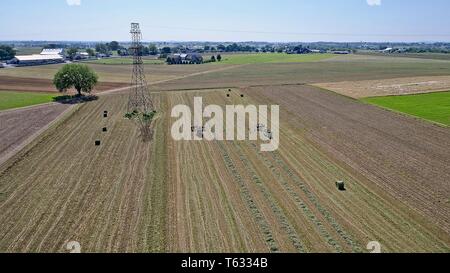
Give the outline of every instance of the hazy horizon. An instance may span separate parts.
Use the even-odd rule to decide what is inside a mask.
[[[402,41],[342,41],[280,41],[263,41],[265,40],[257,41],[221,41],[199,40],[145,40],[145,39],[141,41],[144,43],[210,43],[214,44],[227,43],[251,43],[288,44],[305,43],[303,44],[326,43],[351,44],[360,43],[383,44],[427,44],[446,43],[450,43],[450,41],[438,41],[440,40],[432,41],[412,41],[408,42]],[[0,42],[6,43],[21,42],[26,43],[24,42],[38,43],[42,42],[55,43],[104,43],[114,41],[121,43],[131,43],[131,40],[119,40],[115,39],[103,40],[1,40],[0,38]]]
[[[124,5],[122,1],[114,0],[103,1],[99,0],[3,0],[5,11],[0,18],[0,41],[84,41],[88,42],[117,40],[118,41],[129,41],[129,26],[131,22],[139,22],[143,31],[144,41],[149,42],[278,42],[378,42],[382,43],[441,42],[450,42],[450,31],[444,27],[450,25],[450,18],[446,15],[450,9],[450,2],[446,0],[423,1],[415,0],[349,0],[345,1],[323,0],[310,1],[302,0],[269,0],[227,1],[229,2],[191,0],[187,1],[175,0],[155,0],[151,1],[135,0]]]

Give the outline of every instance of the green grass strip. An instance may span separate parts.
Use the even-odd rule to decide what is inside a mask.
[[[442,92],[412,95],[393,96],[381,97],[375,97],[362,99],[364,102],[379,106],[384,108],[403,113],[417,117],[426,120],[438,123],[443,125],[450,126],[450,91]]]
[[[53,102],[58,95],[57,93],[51,93],[29,92],[5,91],[0,91],[0,110],[6,110],[24,107]]]

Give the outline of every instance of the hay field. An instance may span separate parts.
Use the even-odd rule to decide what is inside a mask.
[[[447,76],[410,77],[376,80],[354,81],[349,81],[325,83],[316,83],[314,86],[330,90],[343,95],[358,99],[368,97],[419,94],[440,91],[445,91],[450,89],[450,76],[446,75]]]
[[[84,252],[352,252],[364,252],[368,241],[379,240],[385,252],[448,252],[450,243],[446,233],[376,185],[370,182],[364,172],[359,172],[328,154],[324,149],[308,138],[307,131],[291,119],[282,119],[281,148],[275,153],[261,153],[255,142],[174,142],[170,135],[170,108],[178,103],[192,104],[194,95],[201,95],[205,102],[221,105],[255,103],[259,95],[242,99],[239,95],[245,90],[233,90],[231,98],[227,98],[225,90],[161,93],[153,95],[160,111],[154,126],[155,134],[153,142],[146,144],[140,142],[135,127],[123,118],[127,100],[126,94],[101,96],[100,100],[77,106],[73,112],[0,167],[0,239],[0,252],[64,252],[65,243],[74,239],[81,243]],[[333,183],[338,179],[347,181],[347,192],[339,192]],[[105,120],[102,116],[103,110],[108,110],[112,115]],[[103,140],[100,147],[93,146],[96,139]],[[107,134],[100,131],[105,125],[109,128]]]
[[[66,243],[74,240],[80,242],[83,252],[367,252],[366,246],[369,241],[380,241],[383,252],[450,252],[450,189],[448,185],[450,170],[450,131],[446,128],[385,110],[304,83],[337,82],[345,80],[372,80],[404,77],[449,75],[450,62],[413,59],[346,56],[317,62],[276,64],[180,66],[146,66],[147,74],[160,81],[175,80],[150,86],[159,112],[154,123],[155,134],[152,143],[142,143],[133,124],[123,118],[127,103],[127,90],[101,95],[99,100],[75,106],[48,129],[0,166],[0,252],[66,252]],[[170,135],[173,120],[170,116],[172,106],[180,104],[192,105],[194,96],[202,96],[205,104],[279,104],[281,108],[281,143],[278,152],[260,153],[259,142],[242,141],[175,142]],[[93,65],[111,82],[127,82],[131,71],[120,65]],[[5,69],[1,73],[21,72],[15,77],[48,78],[59,66]],[[346,181],[346,191],[339,191],[334,184],[338,180]],[[245,87],[232,89],[231,97],[226,97],[228,86]],[[93,145],[96,140],[101,140],[101,146]],[[105,109],[111,114],[103,119]]]
[[[178,77],[200,72],[217,69],[219,67],[209,64],[203,65],[179,65],[175,66],[163,65],[145,65],[145,70],[147,79],[149,82],[173,79]],[[27,67],[21,67],[10,69],[4,69],[0,70],[0,77],[5,76],[21,78],[53,79],[55,74],[64,64],[58,64],[56,65],[51,65]],[[98,64],[86,64],[96,71],[99,76],[99,82],[125,83],[129,83],[132,70],[132,65],[118,65],[112,64],[108,65]]]
[[[392,112],[373,106],[327,91],[308,86],[287,86],[283,87],[265,87],[250,89],[251,94],[265,102],[268,100],[279,105],[289,113],[280,119],[290,121],[307,132],[309,138],[335,158],[347,164],[358,173],[366,177],[373,183],[381,187],[383,191],[392,195],[423,215],[432,223],[436,223],[448,233],[450,233],[450,187],[448,183],[450,179],[450,130],[446,128],[412,117]]]
[[[340,56],[322,61],[303,63],[267,63],[242,65],[233,69],[200,75],[157,85],[157,89],[168,90],[176,90],[206,88],[244,87],[262,85],[310,84],[315,83],[330,83],[348,81],[379,80],[403,78],[440,76],[446,76],[450,75],[450,61],[442,61],[402,58],[394,58],[371,56],[347,55],[349,56]]]

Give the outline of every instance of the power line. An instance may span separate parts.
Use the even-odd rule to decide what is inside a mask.
[[[268,31],[246,30],[217,29],[205,28],[180,27],[178,26],[168,26],[153,25],[145,27],[152,28],[168,29],[177,30],[204,31],[207,32],[216,32],[239,33],[262,34],[294,35],[299,36],[308,36],[306,35],[315,36],[337,36],[360,37],[415,37],[450,37],[450,34],[402,34],[384,34],[364,33],[366,34],[358,33],[343,33],[321,32],[288,32]]]
[[[405,34],[401,33],[394,34],[382,33],[348,33],[342,32],[338,33],[328,32],[294,32],[272,31],[248,30],[224,29],[216,28],[218,29],[210,28],[200,28],[177,26],[149,25],[146,28],[175,30],[184,30],[202,32],[238,33],[255,34],[260,34],[294,36],[320,36],[343,37],[370,37],[374,38],[378,37],[401,38],[450,38],[450,34],[438,33]],[[43,34],[56,36],[61,35],[67,35],[67,33],[75,33],[98,32],[110,30],[110,27],[91,27],[80,29],[80,28],[68,31],[67,30],[61,31],[52,31],[33,33],[25,33],[13,35],[8,37],[10,40],[20,36],[38,36]]]

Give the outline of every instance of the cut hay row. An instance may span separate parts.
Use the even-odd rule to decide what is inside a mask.
[[[234,179],[240,187],[242,196],[246,202],[249,209],[250,209],[255,220],[258,224],[261,231],[264,235],[267,244],[271,252],[278,252],[279,250],[278,244],[275,241],[270,227],[267,221],[254,201],[249,190],[243,181],[242,177],[239,173],[235,165],[232,160],[228,154],[226,149],[223,143],[217,142],[218,146],[222,153],[223,159],[227,168],[232,175]]]
[[[450,178],[450,149],[450,135],[448,129],[440,127],[357,102],[353,100],[311,87],[282,87],[276,92],[267,92],[258,89],[258,96],[264,95],[281,105],[292,117],[292,124],[296,126],[295,119],[299,116],[303,121],[303,126],[310,128],[308,136],[314,143],[326,150],[329,155],[340,160],[353,168],[356,173],[364,174],[367,179],[423,215],[429,218],[429,222],[436,223],[448,233],[450,229],[449,223],[450,207],[442,205],[450,194],[450,188],[446,186]],[[282,92],[282,97],[277,92]]]
[[[361,252],[361,248],[355,243],[353,238],[340,226],[328,210],[321,205],[318,199],[308,188],[302,181],[289,167],[280,157],[278,152],[267,153],[272,157],[273,163],[268,161],[268,160],[258,148],[256,144],[252,143],[251,145],[258,156],[272,172],[283,185],[285,190],[290,193],[299,206],[315,225],[318,230],[328,243],[331,246],[338,252],[343,252],[342,248],[339,244],[326,230],[326,229],[322,223],[311,211],[305,203],[301,199],[296,192],[292,190],[287,182],[283,178],[280,172],[276,170],[275,166],[272,164],[278,164],[279,168],[281,168],[293,183],[300,188],[305,195],[326,221],[343,240],[347,244],[350,246],[353,252]]]
[[[304,100],[302,96],[298,98],[289,96],[290,92],[283,92],[265,88],[258,88],[249,91],[251,98],[256,100],[260,103],[273,103],[280,104],[282,110],[281,117],[283,121],[289,121],[284,124],[281,138],[282,142],[279,152],[280,156],[309,188],[333,217],[353,239],[355,243],[360,242],[362,246],[368,241],[377,240],[382,243],[384,251],[391,252],[416,251],[436,251],[440,252],[448,248],[448,242],[441,230],[396,199],[392,197],[386,189],[377,187],[373,182],[364,177],[365,172],[360,172],[347,165],[326,153],[329,146],[324,146],[311,141],[310,134],[317,134],[327,128],[339,129],[335,124],[324,127],[306,122],[310,115],[309,111],[315,113],[316,117],[328,118],[326,109],[320,112],[314,110],[313,103]],[[340,192],[335,189],[334,182],[341,179],[345,180],[348,187],[347,192]],[[296,94],[301,94],[303,89],[307,89],[310,87],[296,87]],[[300,105],[302,115],[295,114],[299,108],[296,104]],[[339,101],[341,97],[329,96]],[[417,239],[413,241],[407,239],[413,237]],[[314,94],[320,95],[320,91],[315,91]],[[352,101],[355,105],[360,106],[357,102]],[[323,97],[329,94],[324,92]],[[352,147],[352,142],[347,144]]]
[[[303,253],[306,251],[301,240],[278,202],[273,196],[268,189],[264,184],[264,183],[255,171],[248,158],[244,155],[242,150],[239,145],[235,145],[236,151],[238,154],[250,177],[252,177],[252,181],[257,185],[264,196],[269,203],[271,208],[285,231],[287,233],[292,244],[298,252]]]
[[[328,209],[333,209],[328,212],[334,214],[336,220],[344,225],[347,233],[352,234],[355,242],[365,242],[375,240],[381,242],[385,251],[401,252],[407,249],[413,251],[418,249],[440,251],[446,248],[439,238],[439,232],[428,229],[424,227],[422,222],[411,211],[398,201],[394,200],[384,192],[373,187],[367,187],[363,178],[348,172],[344,169],[336,169],[335,165],[328,161],[327,157],[311,145],[303,145],[304,140],[295,135],[291,139],[292,145],[298,148],[297,153],[288,151],[289,149],[283,151],[283,161],[302,167],[297,171],[304,176],[302,180],[307,182],[316,195]],[[346,192],[339,192],[332,182],[338,178],[343,178],[348,186]],[[314,175],[308,174],[306,170],[315,170]],[[408,240],[412,237],[417,239],[414,241]],[[298,153],[305,155],[300,157]]]
[[[311,210],[308,205],[303,202],[301,197],[294,191],[292,189],[287,181],[283,177],[278,169],[270,162],[258,151],[257,152],[259,157],[273,174],[277,178],[277,182],[281,183],[283,187],[291,196],[297,205],[310,220],[327,243],[329,245],[333,248],[338,252],[342,252],[342,248],[334,238],[330,234],[326,229],[322,223]],[[258,147],[254,144],[250,145],[258,150]]]
[[[167,231],[168,197],[168,159],[167,154],[168,132],[166,128],[169,122],[166,110],[168,106],[166,97],[155,96],[152,98],[158,112],[156,118],[154,128],[154,132],[152,149],[145,168],[150,171],[150,179],[151,183],[147,183],[144,192],[144,199],[143,216],[141,219],[140,229],[135,232],[140,233],[139,238],[141,238],[140,245],[137,249],[145,253],[160,253],[167,252]],[[162,213],[165,216],[161,217]]]
[[[320,202],[295,173],[290,169],[280,157],[278,153],[275,152],[271,154],[275,162],[279,164],[279,165],[286,173],[297,185],[314,205],[322,215],[347,244],[351,247],[354,252],[361,252],[361,248],[357,245],[349,234],[345,231],[343,229],[336,221],[329,211],[320,204]]]
[[[267,251],[268,248],[261,233],[258,225],[253,219],[251,212],[247,207],[246,202],[242,199],[240,187],[234,180],[233,176],[224,166],[222,153],[214,142],[176,142],[171,140],[168,147],[170,157],[169,182],[170,187],[169,198],[169,252],[230,252]],[[190,105],[193,101],[192,94],[176,93],[168,95],[171,105],[185,104]]]

